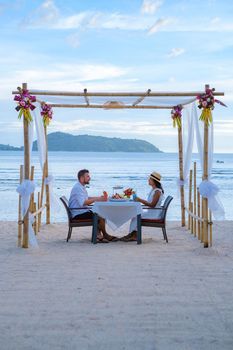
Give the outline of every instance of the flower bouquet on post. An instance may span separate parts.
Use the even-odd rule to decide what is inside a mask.
[[[18,104],[16,108],[15,108],[19,113],[18,118],[21,119],[22,115],[24,116],[25,120],[29,123],[33,120],[31,115],[30,110],[33,110],[37,107],[32,103],[36,102],[36,97],[29,94],[29,91],[25,89],[21,89],[19,86],[17,89],[19,91],[19,95],[15,95],[14,100],[15,102],[16,100]]]
[[[52,107],[49,105],[43,102],[41,105],[41,115],[43,118],[43,122],[45,127],[47,127],[52,119],[53,111],[52,112]]]
[[[183,109],[182,105],[178,105],[174,107],[173,108],[171,112],[171,114],[173,121],[173,127],[177,127],[176,126],[180,129],[181,128],[181,124],[182,110]]]
[[[214,98],[214,97],[213,93],[214,89],[206,89],[206,92],[197,96],[198,104],[198,108],[203,110],[202,111],[202,112],[199,119],[209,125],[212,121],[212,110],[213,110],[215,106],[214,107],[215,102],[216,102],[223,106],[227,107],[225,104],[218,100]]]

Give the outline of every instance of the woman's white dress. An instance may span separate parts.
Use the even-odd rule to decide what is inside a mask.
[[[141,218],[159,219],[161,216],[161,211],[159,210],[144,209]],[[160,207],[162,203],[164,195],[163,194],[161,189],[157,188],[151,190],[148,196],[147,201],[151,203],[153,199],[154,195],[156,191],[159,191],[161,194],[157,203],[155,207]],[[129,229],[129,232],[136,231],[137,231],[137,217],[134,217],[131,221]]]

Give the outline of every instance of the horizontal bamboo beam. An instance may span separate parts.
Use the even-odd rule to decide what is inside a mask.
[[[54,108],[58,107],[67,108],[96,108],[109,110],[110,109],[171,109],[175,106],[174,105],[170,106],[155,106],[147,105],[149,106],[143,105],[135,105],[137,106],[129,105],[111,106],[92,104],[93,105],[75,104],[59,104],[49,103],[50,106]]]
[[[106,96],[115,97],[119,96],[131,97],[129,96],[137,97],[141,97],[145,96],[145,92],[89,92],[85,93],[85,92],[52,91],[47,91],[29,90],[30,94],[35,95],[57,96],[91,96],[102,97]],[[205,93],[205,91],[196,91],[192,92],[150,92],[149,96],[152,97],[172,97],[172,96],[176,97],[180,97],[197,96],[197,95]],[[213,95],[216,96],[224,96],[224,92],[217,92],[213,91]],[[12,94],[19,94],[18,90],[14,91],[12,91]]]

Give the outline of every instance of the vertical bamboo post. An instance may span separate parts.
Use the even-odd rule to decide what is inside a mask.
[[[36,215],[34,220],[33,227],[35,235],[37,234],[37,215]],[[36,204],[34,201],[33,206],[33,213],[36,212]]]
[[[209,209],[209,236],[210,240],[209,238],[210,245],[212,248],[212,232],[213,226],[212,217],[212,213]]]
[[[24,179],[29,181],[30,163],[30,159],[29,140],[29,134],[28,121],[23,116],[24,136]],[[28,209],[23,219],[24,223],[23,228],[23,240],[22,247],[24,248],[28,248],[28,243],[29,243],[28,239],[29,225],[29,211]],[[22,87],[23,89],[27,90],[27,84],[23,82]]]
[[[198,205],[197,210],[197,214],[199,218],[201,217],[200,202],[200,197],[199,188],[197,188],[197,204],[198,202],[197,207]],[[198,240],[202,239],[201,238],[201,223],[198,219]]]
[[[41,216],[39,212],[37,222],[37,234],[40,230],[40,224]],[[41,206],[40,201],[40,192],[38,192],[37,208],[39,210]]]
[[[19,195],[18,210],[18,247],[21,247],[22,241],[22,219],[21,208],[22,210],[21,203],[21,195]],[[23,165],[20,165],[20,184],[22,183],[23,177]]]
[[[194,188],[193,192],[194,190],[193,197],[194,199],[193,208],[194,209],[193,212],[195,216],[197,213],[197,193],[196,176],[197,171],[196,168],[196,162],[194,162]],[[197,222],[195,217],[193,220],[193,231],[195,238],[196,236],[196,224]]]
[[[204,122],[204,141],[203,160],[204,164],[203,175],[202,180],[208,180],[208,134],[209,130],[208,123],[206,122]],[[207,197],[202,199],[203,203],[203,220],[204,218],[203,227],[203,238],[204,248],[207,248],[209,244],[208,239],[208,201]],[[209,87],[209,85],[205,85],[205,86],[206,91]]]
[[[191,211],[191,207],[192,193],[192,174],[193,172],[191,168],[190,172],[189,181],[189,207],[188,205],[189,211]],[[190,229],[191,221],[191,217],[189,213],[188,218],[188,229]]]
[[[201,225],[201,241],[203,244],[204,240],[204,223],[202,220]],[[203,210],[204,206],[203,203],[203,199],[201,196],[201,216],[203,220],[203,216],[204,208]]]
[[[45,163],[43,167],[42,179],[41,190],[40,195],[40,199],[38,199],[38,204],[39,208],[42,207],[43,203],[44,188],[45,172]],[[41,211],[39,214],[38,220],[39,222],[39,231],[40,229],[41,223],[42,213]]]
[[[181,126],[179,127],[178,128],[178,140],[179,158],[179,169],[180,181],[182,181],[184,180],[183,169],[183,148],[182,131],[182,119],[181,121]],[[181,210],[181,225],[182,227],[185,226],[185,210],[184,191],[184,184],[180,185],[180,192]]]
[[[194,218],[191,216],[190,220],[191,232],[193,235],[194,231]],[[193,205],[194,207],[193,202],[191,202],[190,205],[190,210],[193,215]]]
[[[46,193],[46,224],[50,224],[50,199],[49,190],[49,186],[47,183],[45,187]],[[45,178],[49,177],[48,176],[48,145],[47,132],[47,128],[48,127],[44,126],[45,135],[46,145],[46,152],[45,169]],[[41,204],[42,206],[42,203]]]
[[[30,203],[30,207],[29,208],[30,212],[33,212],[34,210],[34,191],[31,195]],[[34,179],[34,166],[31,166],[30,180],[33,181]]]

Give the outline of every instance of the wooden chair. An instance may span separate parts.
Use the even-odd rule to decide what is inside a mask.
[[[151,227],[155,227],[162,228],[164,239],[168,244],[168,239],[166,231],[166,217],[168,208],[173,198],[172,196],[168,196],[165,200],[163,205],[160,207],[157,208],[143,207],[150,210],[160,210],[161,212],[161,216],[159,219],[141,218],[141,226]]]
[[[67,238],[66,241],[68,242],[71,237],[73,227],[77,227],[92,226],[92,236],[91,241],[93,242],[95,235],[96,237],[95,230],[97,231],[97,226],[98,220],[94,217],[98,214],[93,213],[93,219],[76,219],[72,218],[72,215],[71,210],[68,205],[68,201],[66,197],[65,196],[61,196],[60,199],[64,206],[65,207],[68,219],[68,225],[69,225]],[[72,208],[75,209],[83,209],[81,208]]]

